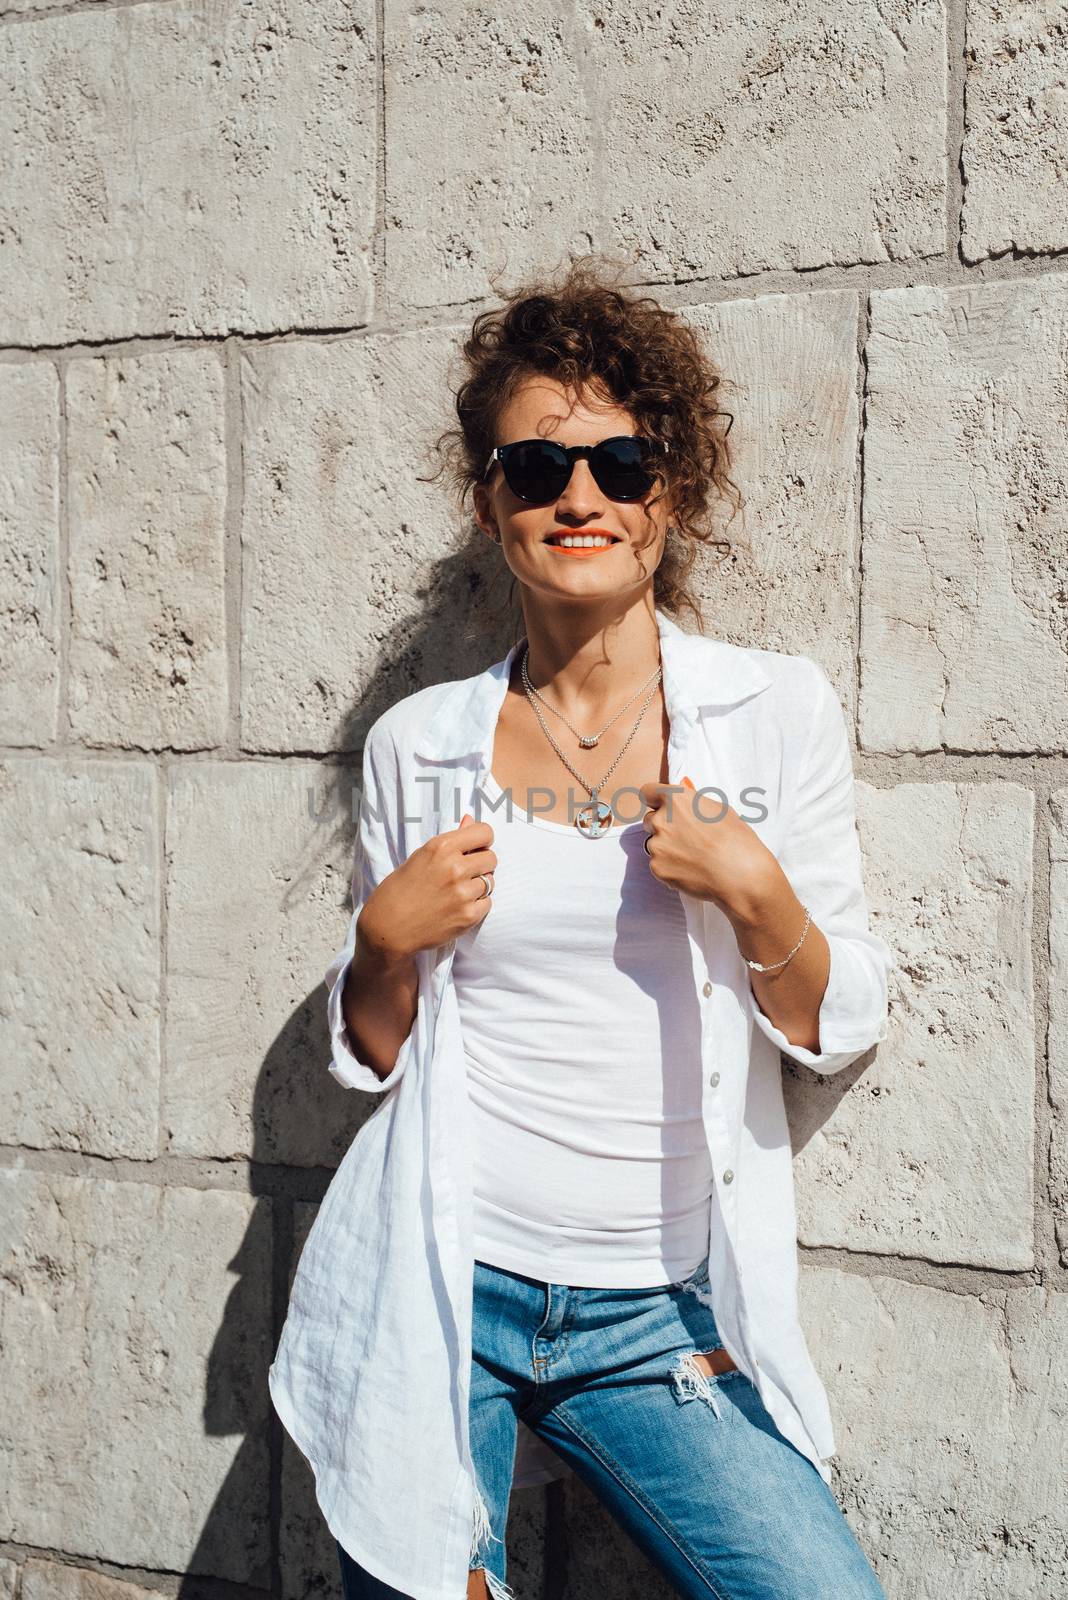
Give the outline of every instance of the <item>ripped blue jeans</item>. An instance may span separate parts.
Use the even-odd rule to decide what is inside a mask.
[[[713,1317],[706,1264],[678,1283],[635,1289],[573,1287],[539,1280],[475,1261],[470,1406],[472,1453],[480,1483],[469,1568],[484,1568],[490,1600],[509,1600],[505,1537],[519,1419],[526,1423],[569,1464],[680,1596],[702,1600],[886,1600],[885,1593],[831,1490],[812,1463],[780,1434],[751,1380],[736,1368],[708,1371],[729,1362]],[[344,1600],[407,1600],[401,1593],[371,1577],[338,1545]]]

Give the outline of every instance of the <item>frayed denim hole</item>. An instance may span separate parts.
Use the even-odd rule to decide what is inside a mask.
[[[719,1375],[709,1374],[697,1365],[696,1353],[705,1353],[688,1351],[680,1354],[670,1374],[676,1399],[681,1404],[697,1398],[709,1406],[718,1419],[722,1420],[722,1412],[716,1390]]]

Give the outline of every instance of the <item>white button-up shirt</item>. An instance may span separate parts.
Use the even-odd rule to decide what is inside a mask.
[[[275,1410],[314,1470],[319,1508],[332,1535],[370,1573],[417,1600],[465,1600],[477,1493],[468,1422],[472,1308],[473,1210],[465,1057],[451,970],[455,941],[419,953],[417,1016],[390,1072],[383,1078],[353,1050],[340,999],[355,947],[356,918],[372,889],[430,836],[458,825],[490,771],[495,731],[517,646],[503,660],[468,678],[432,685],[401,700],[377,719],[366,737],[348,936],[326,971],[333,1075],[341,1084],[381,1095],[381,1103],[356,1135],[324,1196],[295,1272],[286,1322],[268,1379]],[[778,1428],[829,1480],[835,1444],[828,1402],[799,1323],[792,1153],[782,1094],[780,1051],[822,1074],[841,1070],[886,1036],[890,948],[869,926],[856,822],[851,751],[843,709],[824,670],[810,657],[736,646],[684,630],[656,610],[669,725],[668,779],[710,789],[700,809],[711,820],[726,801],[759,832],[830,945],[830,974],[819,1012],[819,1052],[791,1043],[759,1007],[730,922],[713,903],[682,893],[702,1029],[703,1114],[713,1171],[708,1266],[714,1316],[726,1350],[755,1386]],[[513,1483],[521,1487],[566,1476],[571,1469],[521,1422]]]

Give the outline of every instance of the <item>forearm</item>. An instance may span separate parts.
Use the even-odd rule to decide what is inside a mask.
[[[756,1001],[769,1020],[786,1035],[790,1042],[819,1053],[819,1012],[830,974],[830,947],[821,930],[811,921],[800,948],[784,966],[765,974],[746,968]],[[741,954],[748,959],[770,964],[782,960],[798,941],[805,927],[806,912],[780,868],[767,886],[743,909],[725,911],[734,929]]]
[[[396,1063],[398,1054],[414,1023],[418,989],[417,967],[414,956],[399,956],[375,946],[365,935],[358,920],[356,949],[342,995],[342,1009],[347,1030],[357,1053],[370,1064],[380,1077],[385,1078]]]

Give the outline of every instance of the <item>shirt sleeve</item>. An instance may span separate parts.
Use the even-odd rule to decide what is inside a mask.
[[[398,1083],[410,1061],[415,1033],[414,1025],[400,1048],[394,1066],[384,1078],[357,1052],[346,1027],[341,998],[355,952],[357,918],[371,892],[402,860],[398,832],[401,814],[398,770],[395,749],[389,736],[374,724],[368,734],[363,751],[362,780],[351,883],[352,912],[344,944],[331,960],[324,977],[328,993],[327,1007],[332,1056],[327,1071],[344,1086],[374,1093],[386,1092]]]
[[[750,968],[746,968],[748,998],[755,1024],[782,1052],[822,1074],[838,1072],[886,1037],[888,1026],[888,977],[895,960],[889,945],[871,930],[863,881],[860,842],[856,824],[852,754],[842,704],[822,667],[811,661],[817,681],[811,736],[798,780],[792,817],[779,860],[792,888],[828,941],[831,967],[819,1014],[819,1052],[795,1044],[763,1013],[752,987]]]

